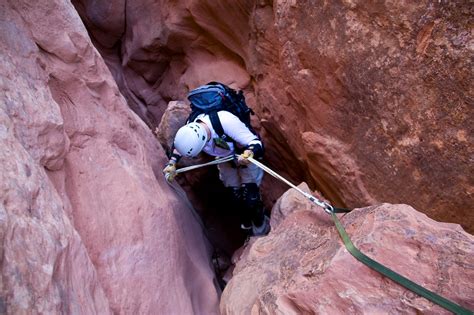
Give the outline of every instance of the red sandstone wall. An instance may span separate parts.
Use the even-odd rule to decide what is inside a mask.
[[[305,1],[182,1],[178,2],[158,1],[121,2],[116,5],[98,6],[86,1],[76,1],[76,6],[118,81],[131,106],[150,125],[156,124],[169,100],[183,99],[187,90],[212,79],[220,80],[246,89],[249,101],[255,108],[261,121],[268,150],[267,159],[276,168],[297,180],[304,179],[338,205],[359,206],[381,202],[401,202],[410,204],[437,219],[460,223],[471,232],[474,225],[473,216],[468,212],[473,203],[472,190],[472,123],[472,40],[469,24],[472,20],[472,7],[465,1],[378,2],[354,1],[313,2]]]
[[[293,188],[282,195],[273,208],[271,222],[272,230],[266,238],[254,238],[240,251],[235,253],[233,259],[236,263],[231,279],[223,292],[220,305],[222,314],[435,314],[452,314],[449,311],[406,289],[356,260],[346,249],[330,217],[320,208],[311,203]],[[341,221],[354,243],[362,252],[389,268],[430,290],[470,310],[474,309],[474,268],[470,267],[474,262],[474,237],[461,229],[460,225],[437,222],[406,205],[381,204],[376,206],[358,209],[341,217]],[[307,185],[301,184],[299,188],[309,193]]]
[[[147,127],[128,107],[106,65],[92,44],[74,7],[67,1],[15,1],[0,3],[0,66],[1,70],[0,135],[0,226],[1,260],[0,313],[21,314],[39,313],[50,314],[141,314],[160,313],[169,314],[218,314],[218,294],[215,286],[208,245],[200,226],[182,198],[177,196],[161,177],[161,167],[166,160],[163,150]]]
[[[169,100],[182,99],[188,89],[213,78],[246,89],[249,103],[256,109],[268,150],[268,164],[295,180],[305,179],[334,202],[354,206],[386,201],[408,203],[438,219],[457,222],[472,231],[472,139],[472,63],[471,6],[464,2],[381,2],[349,1],[308,3],[292,1],[117,1],[111,2],[73,1],[107,64],[107,68],[70,3],[62,1],[11,1],[0,4],[1,93],[0,130],[0,189],[1,291],[0,312],[14,313],[207,313],[217,313],[217,296],[201,230],[180,198],[164,182],[159,171],[167,159],[149,130],[126,106],[131,106],[150,127],[156,124]],[[466,248],[466,258],[473,257],[470,239],[453,247]],[[305,223],[311,232],[312,215],[306,213],[295,227]],[[455,273],[460,279],[469,280],[470,270]],[[293,308],[294,303],[282,297],[284,310]],[[275,238],[298,234],[285,231],[271,235]],[[452,235],[467,235],[453,228]]]
[[[314,5],[300,2],[282,1],[276,6],[257,7],[251,19],[254,62],[250,66],[262,119],[270,132],[284,135],[288,142],[287,146],[300,161],[302,168],[309,171],[309,179],[332,200],[351,206],[359,206],[376,202],[407,203],[437,219],[460,223],[471,232],[474,226],[474,218],[470,212],[473,203],[472,190],[472,125],[473,112],[472,101],[472,39],[469,25],[472,21],[472,7],[464,1],[438,2],[395,2],[339,1]],[[285,162],[293,158],[287,154]]]

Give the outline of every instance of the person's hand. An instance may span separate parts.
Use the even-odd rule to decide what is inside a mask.
[[[163,174],[164,174],[166,180],[171,183],[174,179],[177,173],[176,172],[176,162],[172,160],[171,159],[163,170]]]
[[[250,164],[250,161],[248,159],[248,158],[252,158],[254,154],[252,150],[248,149],[242,153],[242,154],[238,156],[238,164],[241,165],[246,165]]]

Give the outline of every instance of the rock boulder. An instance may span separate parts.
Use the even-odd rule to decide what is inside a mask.
[[[221,303],[221,314],[437,314],[449,314],[449,312],[391,281],[357,261],[345,248],[331,219],[321,208],[312,205],[294,190],[289,190],[278,202],[273,210],[272,231],[268,236],[252,240],[235,259],[237,263],[232,278],[223,293]],[[365,254],[415,282],[469,309],[474,309],[474,237],[464,232],[459,225],[436,222],[407,205],[382,204],[377,206],[356,209],[342,218],[342,222],[355,245]]]

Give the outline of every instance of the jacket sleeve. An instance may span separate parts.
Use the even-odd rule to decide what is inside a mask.
[[[229,136],[236,142],[243,147],[248,147],[252,145],[263,147],[261,140],[253,133],[249,130],[245,124],[236,116],[229,112],[225,111],[219,111],[218,115],[224,130],[225,134]]]

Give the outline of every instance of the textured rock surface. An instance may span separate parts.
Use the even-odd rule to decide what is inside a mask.
[[[296,181],[304,180],[339,205],[364,206],[378,201],[409,204],[437,219],[460,223],[470,231],[474,231],[474,218],[469,212],[473,205],[472,158],[472,80],[472,5],[465,1],[420,1],[416,2],[380,1],[376,3],[359,0],[323,2],[297,1],[165,1],[113,1],[114,5],[97,5],[95,1],[77,0],[75,4],[133,109],[150,125],[156,125],[169,100],[183,99],[187,90],[212,79],[220,80],[246,89],[249,102],[255,109],[262,123],[262,132],[267,144],[267,158],[274,167],[283,172],[291,165],[288,175]]]
[[[345,249],[331,219],[321,208],[313,206],[294,190],[290,190],[282,196],[273,210],[272,231],[269,236],[251,241],[237,259],[233,277],[223,292],[221,303],[221,314],[427,314],[448,314],[449,312],[390,281],[356,260]],[[358,209],[344,217],[342,222],[355,245],[370,257],[416,282],[470,309],[474,309],[474,237],[463,231],[459,225],[436,222],[406,205],[383,204],[378,206]],[[306,191],[308,186],[299,186]]]
[[[122,92],[130,105],[147,124],[156,126],[169,101],[182,99],[188,89],[210,79],[220,80],[240,86],[248,85],[250,78],[243,65],[243,60],[247,59],[247,54],[249,27],[248,18],[253,6],[253,1],[169,1],[165,0],[121,1],[113,1],[105,5],[97,5],[95,1],[83,0],[72,1],[88,27],[90,32],[116,79]]]
[[[1,68],[0,139],[0,220],[1,261],[0,313],[143,314],[157,312],[169,314],[218,313],[218,295],[214,284],[208,249],[200,226],[184,203],[163,180],[160,169],[166,160],[164,153],[148,128],[128,108],[103,60],[93,46],[80,19],[71,3],[59,0],[30,2],[14,0],[0,3],[0,64]]]
[[[71,204],[57,192],[48,177],[45,168],[55,171],[64,167],[64,159],[70,147],[59,106],[55,103],[47,86],[48,74],[41,67],[45,65],[40,59],[40,50],[30,36],[30,32],[16,12],[5,2],[0,7],[0,66],[1,70],[0,145],[0,213],[1,270],[0,313],[25,314],[29,312],[55,314],[63,312],[72,314],[89,313],[109,314],[109,303],[98,278],[96,270],[78,233],[74,228],[68,215],[71,211]]]
[[[282,134],[288,141],[287,146],[300,161],[301,168],[309,168],[308,182],[319,189],[331,201],[353,207],[371,204],[375,201],[409,204],[439,220],[456,222],[473,232],[474,218],[470,212],[473,203],[472,158],[473,127],[470,122],[473,118],[472,57],[473,49],[471,29],[473,6],[464,1],[440,2],[423,1],[415,2],[383,1],[375,3],[364,1],[319,2],[313,6],[308,2],[278,1],[276,6],[258,7],[253,15],[253,60],[250,66],[252,76],[256,78],[255,86],[261,116],[270,134]],[[292,156],[283,156],[284,163],[292,160]]]
[[[127,109],[126,102],[150,126],[156,126],[170,100],[183,99],[187,90],[212,79],[246,89],[248,102],[256,109],[270,164],[289,178],[306,180],[335,203],[356,206],[382,201],[408,203],[438,219],[458,222],[473,232],[472,157],[472,5],[464,1],[436,2],[351,1],[317,2],[299,1],[109,1],[73,0],[109,68],[97,53],[71,3],[59,0],[30,2],[8,0],[0,4],[1,93],[0,128],[0,223],[1,259],[0,313],[206,313],[217,313],[217,297],[203,234],[185,205],[163,181],[160,173],[165,154],[144,124]],[[291,198],[281,200],[274,210],[272,236],[254,242],[244,253],[221,307],[226,312],[252,311],[289,313],[310,310],[323,290],[329,298],[320,301],[321,312],[333,312],[333,301],[340,301],[341,309],[357,312],[442,312],[439,308],[407,292],[358,265],[343,249],[325,214]],[[465,305],[473,307],[472,237],[452,225],[435,223],[404,205],[361,209],[343,219],[360,248],[415,280]],[[362,288],[356,278],[339,278],[352,267],[368,285]],[[285,203],[302,211],[289,214]],[[276,196],[274,186],[268,185],[268,195]],[[335,281],[342,291],[330,290]],[[417,262],[421,270],[409,268]],[[391,246],[400,252],[386,252]],[[315,267],[313,261],[326,259]]]
[[[159,125],[155,132],[158,140],[163,147],[166,151],[170,152],[173,145],[174,137],[179,128],[185,124],[188,117],[191,111],[189,105],[184,102],[180,102],[172,101],[168,105],[163,115]]]

